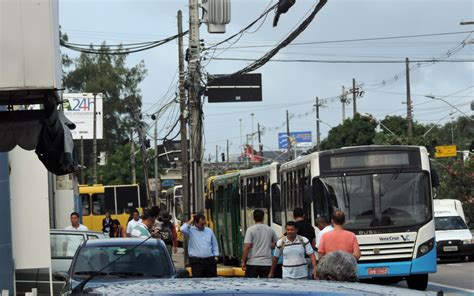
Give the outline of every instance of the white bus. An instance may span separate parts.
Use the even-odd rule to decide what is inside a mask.
[[[325,215],[330,218],[335,209],[341,209],[346,215],[346,229],[356,234],[361,250],[362,255],[358,263],[358,274],[361,279],[379,277],[392,277],[406,280],[410,288],[422,290],[426,289],[428,281],[428,274],[436,272],[436,255],[431,172],[427,149],[423,147],[411,146],[359,146],[312,153],[281,165],[280,170],[281,204],[272,203],[273,211],[280,210],[274,217],[282,216],[281,226],[287,221],[293,220],[292,211],[295,207],[303,207],[308,221],[315,225],[315,220],[318,216]]]

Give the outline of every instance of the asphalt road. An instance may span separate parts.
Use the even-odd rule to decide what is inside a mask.
[[[474,295],[474,262],[448,262],[444,263],[439,263],[437,273],[429,275],[429,284],[427,290],[432,291],[443,291],[445,295]],[[405,281],[396,284],[396,286],[403,287],[407,287]]]

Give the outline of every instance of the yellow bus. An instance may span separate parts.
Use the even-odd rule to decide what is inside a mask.
[[[141,195],[139,185],[114,185],[106,186],[98,184],[100,185],[80,185],[79,190],[81,205],[82,218],[83,224],[93,231],[102,231],[102,221],[105,217],[106,212],[110,213],[113,219],[118,219],[125,230],[131,212],[136,208],[140,211],[147,206],[145,195]]]

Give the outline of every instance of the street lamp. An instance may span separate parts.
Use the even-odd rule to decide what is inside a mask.
[[[401,138],[398,136],[386,126],[379,120],[372,115],[373,114],[365,113],[366,116],[372,119],[374,119],[376,123],[385,129],[394,136],[401,142]]]
[[[442,98],[438,98],[433,95],[426,95],[425,97],[436,100],[438,100],[442,101],[458,111],[467,117],[468,120],[472,121],[472,120],[469,115],[464,112],[458,108]]]
[[[449,114],[443,117],[436,122],[428,131],[423,134],[423,138],[424,137],[436,126],[437,126],[439,122],[447,117],[451,116],[456,112],[450,112]],[[453,128],[451,128],[452,132],[452,143],[453,141]]]

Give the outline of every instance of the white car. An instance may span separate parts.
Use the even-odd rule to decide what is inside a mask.
[[[466,257],[472,260],[474,256],[474,243],[473,236],[466,223],[460,202],[452,200],[443,200],[443,203],[434,203],[436,237],[437,255],[439,259],[457,259],[464,260]]]

